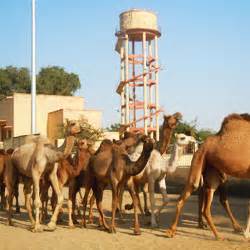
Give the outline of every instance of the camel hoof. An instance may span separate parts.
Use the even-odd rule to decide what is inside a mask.
[[[134,235],[141,235],[141,231],[138,227],[137,229],[134,229]]]
[[[198,227],[198,228],[203,229],[207,229],[207,224],[203,222],[199,222]]]
[[[234,225],[234,231],[235,233],[239,233],[243,232],[243,228],[239,225]]]
[[[133,209],[133,204],[126,204],[125,206],[125,210],[129,210]]]
[[[56,223],[52,222],[49,222],[47,225],[46,231],[55,231],[56,227]]]
[[[75,229],[76,228],[74,224],[69,224],[68,227],[70,229]]]
[[[14,212],[19,213],[20,213],[20,208],[19,207],[15,209],[17,210]]]
[[[248,232],[244,232],[244,236],[247,240],[248,239],[250,238],[250,233]]]
[[[8,226],[14,226],[13,222],[11,221],[9,221],[8,224]]]
[[[111,226],[108,231],[110,231],[108,232],[113,234],[117,232],[116,231],[115,227],[113,227]]]
[[[176,233],[175,234],[175,230],[171,229],[167,229],[166,232],[166,236],[169,238],[173,238],[174,237]]]
[[[160,226],[158,224],[154,222],[155,223],[151,223],[151,228],[158,228]]]
[[[145,213],[145,216],[151,216],[151,214],[149,210],[147,210],[143,213]]]
[[[217,236],[216,239],[218,241],[225,241],[225,238],[221,236]]]
[[[82,220],[80,224],[82,228],[87,228],[86,221],[84,220]]]
[[[32,226],[31,232],[32,231],[34,233],[38,233],[43,232],[43,228],[41,224],[37,224],[39,225]]]

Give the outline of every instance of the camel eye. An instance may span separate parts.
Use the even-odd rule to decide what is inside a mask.
[[[181,141],[185,140],[185,137],[181,137],[180,140],[183,140]]]

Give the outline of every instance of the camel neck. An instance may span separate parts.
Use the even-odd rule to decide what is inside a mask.
[[[161,154],[162,154],[166,153],[168,145],[169,145],[171,139],[172,133],[172,129],[170,128],[166,128],[165,134],[164,136],[163,131],[161,132],[159,144],[159,149],[158,149]]]
[[[176,170],[178,161],[180,156],[179,155],[179,148],[180,148],[177,143],[175,143],[173,149],[172,153],[171,153],[167,168],[169,169],[166,171],[170,172],[174,172]]]

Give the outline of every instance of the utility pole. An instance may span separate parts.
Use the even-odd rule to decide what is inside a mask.
[[[32,0],[32,59],[32,67],[31,71],[32,75],[31,92],[31,133],[34,134],[36,133],[36,0]]]

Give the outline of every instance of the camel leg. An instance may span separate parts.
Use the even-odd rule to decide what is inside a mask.
[[[194,190],[194,186],[190,184],[188,184],[185,188],[178,201],[176,207],[176,212],[174,220],[170,228],[166,230],[166,236],[169,237],[174,237],[175,233],[176,235],[176,230],[180,215],[183,207],[186,201],[189,197],[193,191]]]
[[[244,233],[245,238],[250,238],[250,203],[249,201],[248,210],[248,214],[247,225],[246,229]]]
[[[144,184],[146,185],[143,185],[142,189],[144,202],[144,212],[146,216],[150,216],[152,214],[149,212],[147,198],[147,194],[148,184]]]
[[[90,205],[89,210],[89,216],[88,223],[93,224],[93,217],[94,219],[93,212],[93,206],[95,201],[95,197],[94,194],[92,194],[89,202]]]
[[[238,222],[233,215],[231,210],[229,204],[228,200],[227,195],[226,185],[225,184],[221,184],[219,187],[220,202],[224,208],[228,215],[231,221],[235,232],[241,232],[243,231],[241,226],[240,226]]]
[[[205,191],[205,203],[204,212],[204,216],[206,219],[208,223],[208,224],[213,232],[217,240],[218,239],[222,239],[219,235],[217,230],[213,222],[211,212],[211,206],[213,198],[214,193],[216,189],[210,188],[206,188]]]
[[[86,211],[87,207],[88,197],[91,187],[91,183],[90,182],[86,184],[85,187],[85,192],[84,197],[82,201],[83,207],[83,211],[82,224],[85,228],[87,227],[86,224]]]
[[[70,228],[74,228],[74,224],[72,218],[73,215],[72,210],[73,205],[72,205],[75,198],[76,197],[75,192],[75,181],[73,180],[72,179],[69,183],[69,187],[68,204],[68,225]]]
[[[141,234],[139,221],[138,216],[137,207],[138,209],[138,201],[134,187],[134,185],[128,185],[128,190],[130,194],[133,201],[134,211],[134,233],[135,235],[139,235]]]
[[[150,178],[149,181],[149,194],[150,198],[151,212],[151,227],[157,227],[157,225],[155,215],[155,199],[154,192],[155,182],[153,178]]]
[[[4,209],[6,206],[5,190],[5,186],[3,182],[2,183],[2,179],[0,185],[1,199],[0,210],[4,210]]]
[[[168,198],[166,188],[166,183],[165,178],[162,178],[159,182],[160,191],[162,195],[162,199],[163,203],[162,204],[158,210],[157,213],[158,222],[159,224],[159,219],[161,211],[166,205],[167,207],[168,202]]]
[[[14,194],[16,202],[16,213],[20,213],[19,198],[18,200],[19,194],[19,186],[18,177],[17,180],[15,184],[14,190]]]
[[[202,187],[201,186],[198,194],[198,227],[202,229],[205,229],[207,226],[205,222],[203,220],[203,214],[205,202],[204,192],[204,188]]]
[[[43,229],[40,223],[40,219],[39,214],[41,205],[40,194],[40,181],[41,173],[35,169],[39,167],[38,166],[34,166],[34,167],[32,170],[32,176],[34,192],[35,197],[34,201],[35,211],[35,224],[33,229],[31,230],[34,232],[39,232],[43,231]]]
[[[12,218],[12,211],[13,195],[14,191],[15,183],[17,180],[17,174],[10,159],[9,158],[6,162],[6,166],[4,174],[4,182],[6,186],[7,192],[7,203],[8,201],[7,207],[8,225],[12,226],[13,225]]]
[[[110,230],[111,233],[116,233],[115,224],[115,217],[117,208],[118,198],[118,184],[116,179],[111,177],[112,194],[112,216]]]
[[[48,199],[49,199],[48,195],[48,191],[50,186],[49,182],[46,182],[46,185],[44,182],[41,186],[41,199],[42,207],[41,222],[44,222],[48,216]]]
[[[96,200],[97,208],[99,212],[101,218],[102,224],[107,231],[110,232],[108,224],[106,222],[103,211],[102,204],[103,195],[103,191],[105,187],[105,185],[101,183],[94,183],[93,187],[92,187]]]
[[[63,203],[63,199],[62,188],[60,188],[59,183],[57,176],[58,163],[55,163],[54,167],[52,171],[49,176],[49,178],[50,180],[57,197],[57,203],[55,209],[53,213],[50,221],[47,226],[48,226],[48,229],[52,231],[56,229],[56,224],[58,216],[59,213]]]
[[[125,186],[124,182],[122,185],[121,184],[119,188],[118,186],[118,201],[117,205],[118,205],[117,209],[119,213],[120,218],[122,218],[122,214],[124,211],[123,212],[122,207],[123,197]]]
[[[32,226],[31,228],[34,228],[35,226],[35,220],[33,216],[32,209],[31,201],[32,195],[32,180],[29,178],[25,178],[24,183],[24,187],[23,189],[25,197],[25,204],[28,214],[29,218],[31,222]]]

